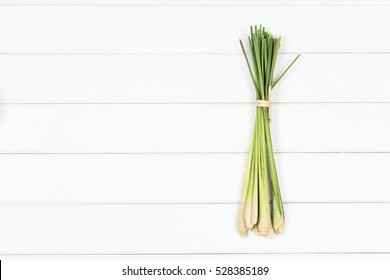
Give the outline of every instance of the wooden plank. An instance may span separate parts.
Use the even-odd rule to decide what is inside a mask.
[[[13,0],[15,1],[7,0],[0,0],[0,5],[124,5],[145,6],[174,5],[183,6],[190,5],[188,6],[211,5],[223,6],[236,5],[272,6],[287,5],[289,6],[294,5],[307,5],[311,6],[316,5],[386,5],[390,3],[386,0],[377,0],[374,2],[366,0],[327,0],[329,1],[321,0],[295,0],[291,1],[285,0],[241,0],[243,1],[235,0],[197,0],[199,1],[191,0],[67,0]]]
[[[156,7],[144,6],[3,6],[0,11],[0,34],[2,41],[0,52],[4,53],[87,52],[133,52],[137,53],[154,52],[240,52],[238,38],[247,38],[249,26],[258,23],[260,19],[272,32],[283,36],[283,51],[313,52],[390,52],[390,36],[382,36],[388,32],[390,6],[231,6],[227,7],[209,6],[160,6]],[[362,34],[368,34],[376,40],[362,40]],[[366,19],[365,24],[361,24],[362,18]],[[348,13],[348,21],[344,18]]]
[[[125,155],[0,155],[0,169],[2,173],[0,180],[0,202],[7,203],[148,203],[238,203],[240,196],[247,154],[139,154]],[[390,201],[390,191],[388,187],[387,172],[390,161],[390,154],[276,154],[280,182],[285,202],[383,202]]]
[[[157,152],[248,151],[254,120],[254,104],[222,104],[195,105],[191,104],[159,105],[3,105],[1,109],[0,134],[0,153],[57,152]],[[390,151],[390,136],[387,132],[390,115],[389,104],[276,104],[273,108],[273,121],[272,126],[275,151],[318,151],[323,152],[336,151],[349,152],[364,151]]]
[[[0,219],[2,223],[0,234],[0,250],[1,254],[18,253],[29,254],[33,253],[96,254],[167,254],[232,253],[267,253],[382,252],[389,252],[390,246],[388,240],[389,230],[386,226],[390,212],[390,204],[343,204],[327,205],[297,204],[287,206],[286,211],[287,216],[286,233],[271,240],[254,236],[244,239],[239,236],[236,230],[236,217],[239,205],[137,205],[49,206],[0,206]]]
[[[137,102],[246,102],[254,100],[254,92],[243,56],[239,54],[211,55],[189,54],[185,55],[19,55],[0,55],[0,90],[2,103],[114,103]],[[351,55],[329,54],[304,54],[293,69],[273,91],[272,100],[278,102],[390,102],[390,87],[387,81],[387,68],[390,63],[390,54],[355,54]],[[281,54],[277,74],[294,58],[293,54]],[[153,76],[153,83],[149,78]]]

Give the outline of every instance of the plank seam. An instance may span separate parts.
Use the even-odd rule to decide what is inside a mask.
[[[390,254],[390,251],[331,251],[319,252],[313,251],[311,252],[202,252],[172,253],[166,252],[168,253],[14,253],[0,252],[0,256],[172,256],[201,255],[199,256],[208,255],[378,255],[382,254],[386,255]]]
[[[161,205],[165,206],[184,205],[195,205],[199,206],[206,205],[239,205],[239,202],[119,202],[73,202],[68,202],[0,202],[0,207],[3,206],[17,207],[20,206],[30,206],[34,207],[43,206],[138,206]],[[340,204],[346,205],[347,204],[371,204],[375,205],[382,204],[390,204],[390,201],[285,201],[282,203],[289,205],[309,205]]]
[[[23,105],[246,105],[255,104],[255,101],[138,101],[136,102],[0,102],[0,105],[8,105],[12,106]],[[344,105],[367,104],[390,104],[390,101],[385,100],[383,101],[367,101],[361,100],[363,101],[273,101],[272,103],[275,105],[279,104],[284,105],[319,105],[326,104],[324,105],[340,104]]]
[[[0,3],[0,6],[38,6],[60,6],[58,7],[65,6],[63,7],[72,6],[123,6],[142,7],[260,7],[264,6],[279,7],[337,7],[343,6],[344,7],[356,6],[358,7],[365,6],[370,6],[374,7],[379,6],[389,6],[389,3],[367,3],[356,2],[348,3],[325,3],[311,4],[307,3],[287,4],[269,3],[235,4],[197,4],[193,3],[187,4],[153,4],[125,3],[67,3],[63,2],[59,3],[26,3],[20,2],[22,3]]]
[[[35,155],[73,155],[225,155],[244,154],[248,154],[248,151],[197,151],[169,152],[171,151],[163,152],[146,151],[144,152],[0,152],[0,156],[14,156],[22,155],[20,156]],[[390,154],[390,151],[274,151],[275,154],[343,154],[347,155],[372,154]]]
[[[232,51],[185,51],[173,50],[171,51],[141,51],[119,52],[102,52],[98,51],[94,52],[55,52],[57,51],[49,52],[26,52],[4,51],[0,52],[0,55],[130,55],[184,55],[242,55],[242,52],[236,51],[230,50]],[[291,54],[314,55],[355,55],[364,54],[377,55],[390,54],[390,51],[385,50],[381,51],[328,51],[302,51],[293,50],[289,51],[280,51],[279,54]]]

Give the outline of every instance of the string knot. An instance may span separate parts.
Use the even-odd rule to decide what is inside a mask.
[[[256,106],[259,107],[264,107],[268,108],[271,107],[271,101],[267,100],[256,100]]]

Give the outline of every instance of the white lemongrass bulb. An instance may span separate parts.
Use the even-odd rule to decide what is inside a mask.
[[[252,200],[253,194],[253,187],[252,189],[253,183],[248,186],[248,190],[246,203],[245,210],[245,225],[247,229],[251,229],[254,225],[254,223],[252,223],[252,208],[253,198]]]
[[[251,229],[254,234],[258,236],[260,235],[260,231],[258,229],[258,225],[257,224]]]
[[[269,211],[268,211],[265,209],[261,209],[260,212],[259,222],[258,227],[259,231],[262,236],[268,236],[273,233],[272,232],[273,227],[272,226],[271,217]],[[260,208],[264,208],[261,204],[260,207]]]

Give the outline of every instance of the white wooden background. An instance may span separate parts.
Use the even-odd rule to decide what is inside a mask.
[[[390,60],[390,6],[387,0],[274,1],[236,0],[147,0],[72,0],[22,0],[12,1],[0,0],[0,255],[138,255],[343,254],[390,254],[389,227],[390,203],[390,85],[388,81]],[[302,53],[301,59],[273,93],[273,133],[282,190],[286,204],[287,225],[285,234],[272,239],[253,237],[241,239],[236,230],[236,218],[248,148],[253,126],[254,93],[237,39],[247,37],[249,25],[264,23],[272,32],[284,36],[279,64],[280,70],[298,53]]]

